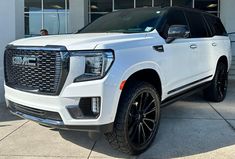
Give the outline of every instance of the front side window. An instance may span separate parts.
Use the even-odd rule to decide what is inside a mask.
[[[201,13],[188,11],[186,12],[186,16],[188,20],[190,28],[191,36],[191,38],[201,38],[210,36],[207,29],[206,24]]]
[[[141,8],[139,9],[134,9],[136,10],[131,9],[127,10],[122,10],[110,13],[102,17],[101,17],[81,30],[79,33],[105,33],[109,32],[126,33],[132,33],[149,32],[156,28],[156,27],[164,12],[165,11],[160,9],[155,8],[151,8],[145,9],[146,8]]]
[[[171,10],[167,15],[167,19],[162,32],[160,31],[161,36],[166,39],[168,35],[168,31],[170,26],[175,25],[187,25],[187,22],[183,11],[179,10]]]

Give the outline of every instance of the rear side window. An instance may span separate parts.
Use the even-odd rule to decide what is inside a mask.
[[[179,10],[172,10],[168,12],[166,20],[162,34],[161,34],[163,38],[167,38],[168,34],[169,27],[173,25],[187,25],[187,21],[183,11]]]
[[[186,14],[186,16],[188,20],[190,28],[191,36],[191,38],[198,38],[209,37],[210,35],[209,36],[209,31],[206,24],[204,19],[202,15],[202,14],[195,12],[187,11]]]
[[[217,35],[218,36],[227,36],[227,33],[222,23],[219,18],[208,15],[204,15],[205,18],[210,26],[211,30],[213,36]]]

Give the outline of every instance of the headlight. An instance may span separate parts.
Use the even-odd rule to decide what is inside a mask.
[[[74,82],[78,82],[92,80],[100,79],[104,77],[110,68],[114,60],[114,54],[112,50],[104,50],[100,51],[83,51],[73,52],[72,51],[71,56],[74,56],[83,57],[85,66],[84,74],[76,78],[75,78]]]

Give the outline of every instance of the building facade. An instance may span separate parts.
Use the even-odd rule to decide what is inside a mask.
[[[3,88],[4,75],[3,64],[3,52],[6,45],[13,40],[26,37],[38,36],[42,28],[47,29],[51,35],[60,34],[75,33],[81,28],[103,15],[116,10],[122,9],[143,7],[168,6],[180,6],[200,9],[220,17],[227,30],[230,35],[233,47],[233,54],[235,57],[235,22],[233,16],[235,13],[234,6],[235,8],[235,0],[9,0],[5,1],[2,1],[0,7],[0,22],[1,20],[0,31],[1,36],[0,45],[0,51],[2,52],[0,55],[0,102],[4,102],[3,93],[4,95]]]

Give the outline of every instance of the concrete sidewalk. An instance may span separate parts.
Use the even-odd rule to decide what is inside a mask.
[[[235,82],[230,82],[227,98],[223,103],[208,103],[203,99],[201,94],[197,94],[182,101],[177,102],[167,107],[162,109],[162,118],[159,132],[152,146],[144,153],[139,156],[128,156],[112,149],[106,141],[103,136],[96,141],[89,139],[86,133],[83,133],[71,131],[59,131],[43,127],[35,123],[17,118],[8,113],[4,106],[0,106],[0,158],[34,158],[82,158],[133,158],[144,159],[167,158],[206,158],[217,159],[222,158],[231,159],[235,159]]]

